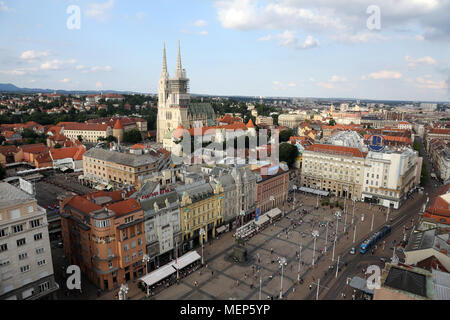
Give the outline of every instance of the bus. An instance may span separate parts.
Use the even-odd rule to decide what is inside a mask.
[[[382,228],[377,232],[363,242],[360,247],[360,253],[364,254],[383,237],[391,232],[392,228],[390,225],[387,225]]]

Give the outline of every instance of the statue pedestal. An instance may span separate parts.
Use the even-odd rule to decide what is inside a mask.
[[[237,244],[236,244],[233,249],[233,257],[238,261],[241,263],[243,263],[247,262],[248,258],[247,254],[247,250],[244,246]]]

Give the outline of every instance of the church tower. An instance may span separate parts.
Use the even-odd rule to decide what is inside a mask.
[[[164,128],[165,116],[166,112],[165,109],[169,106],[167,105],[169,93],[169,75],[167,66],[166,49],[164,43],[163,54],[163,58],[162,69],[159,81],[158,92],[158,103],[157,126],[157,142],[162,142],[163,137],[165,133],[164,132]]]

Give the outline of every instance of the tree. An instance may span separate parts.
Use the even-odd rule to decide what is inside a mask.
[[[429,173],[427,169],[427,166],[425,162],[423,162],[421,174],[421,185],[424,186],[427,182],[429,178]]]
[[[331,126],[335,126],[336,125],[336,121],[333,119],[332,118],[329,122],[330,127]]]
[[[136,129],[134,129],[124,133],[123,137],[123,141],[127,143],[137,143],[141,141],[142,141],[142,137],[140,131]]]
[[[299,154],[298,148],[294,145],[292,145],[288,143],[283,143],[280,145],[279,152],[279,160],[280,162],[284,161],[285,162],[291,167],[295,162]]]
[[[83,140],[82,136],[80,135],[77,136],[78,141],[82,142]]]
[[[280,142],[284,142],[289,141],[290,137],[294,136],[294,133],[292,129],[287,129],[289,130],[284,130],[280,132],[279,136],[279,140]]]
[[[59,143],[56,143],[54,146],[55,149],[58,149],[62,147]]]

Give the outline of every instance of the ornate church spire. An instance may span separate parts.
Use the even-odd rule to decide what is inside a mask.
[[[164,42],[163,56],[163,60],[162,71],[161,75],[163,76],[164,74],[164,76],[168,74],[167,66],[166,51],[165,44]]]
[[[182,67],[181,56],[180,41],[178,41],[178,52],[177,63],[176,74],[176,78],[178,78],[178,79],[183,77],[183,71]]]

